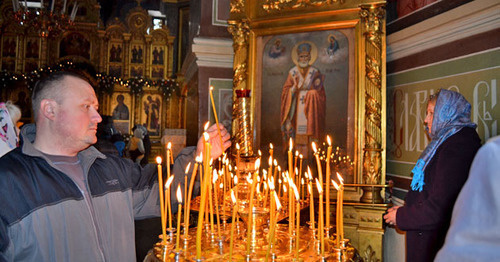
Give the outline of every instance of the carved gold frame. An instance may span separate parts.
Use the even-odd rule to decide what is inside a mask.
[[[260,130],[256,130],[256,118],[260,117],[256,99],[257,95],[252,95],[256,88],[257,48],[257,38],[261,36],[292,32],[324,30],[340,28],[354,28],[355,36],[355,105],[355,164],[355,184],[385,185],[386,133],[386,97],[385,58],[386,54],[385,23],[385,1],[313,0],[231,0],[229,26],[228,30],[232,34],[234,51],[234,69],[233,87],[234,91],[233,132],[234,142],[243,147],[240,152],[244,155],[254,155],[253,148],[260,147],[256,143],[259,139]],[[251,94],[245,103],[237,103],[239,90],[245,90]],[[345,197],[359,200],[360,188]],[[248,109],[242,108],[246,102],[251,104]],[[257,139],[252,138],[255,133]]]

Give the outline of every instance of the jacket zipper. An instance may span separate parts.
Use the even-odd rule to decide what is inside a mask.
[[[102,261],[106,261],[105,258],[104,253],[102,249],[102,241],[98,233],[98,230],[96,225],[97,221],[94,216],[90,207],[89,202],[92,202],[90,198],[87,202],[87,198],[85,194],[76,182],[72,178],[68,176],[80,191],[84,199],[85,204],[88,210],[92,223],[94,233],[97,240],[98,244],[99,251],[102,258]],[[88,181],[88,170],[84,170],[84,177],[86,173],[87,175],[85,180],[85,184],[87,188],[87,192],[89,192],[89,197],[90,195],[90,191],[89,189],[87,179]]]

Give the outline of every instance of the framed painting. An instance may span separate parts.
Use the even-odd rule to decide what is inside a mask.
[[[137,64],[142,64],[144,61],[144,48],[142,44],[131,43],[130,58],[130,63]]]
[[[123,54],[123,44],[120,42],[112,42],[109,47],[108,54],[109,62],[112,63],[120,63],[122,62]]]
[[[332,163],[334,171],[341,171],[347,184],[384,184],[385,156],[383,149],[385,141],[385,34],[380,30],[384,23],[384,3],[371,1],[301,1],[297,0],[285,1],[262,0],[254,2],[246,1],[231,6],[231,18],[228,22],[235,46],[234,77],[233,84],[235,105],[232,134],[239,139],[252,139],[253,150],[242,151],[251,155],[258,147],[264,153],[273,144],[275,158],[281,163],[286,163],[289,140],[293,140],[293,150],[303,155],[305,164],[316,168],[312,143],[315,143],[323,159],[326,155],[327,135],[331,138],[333,148]],[[248,111],[241,108],[239,89],[248,89],[251,107]],[[348,198],[359,199],[360,188],[346,188]],[[251,126],[252,136],[241,135],[241,126]],[[244,141],[234,141],[240,144],[249,144]],[[250,111],[248,116],[240,112]],[[268,157],[263,153],[263,160]]]
[[[132,95],[128,92],[114,92],[111,97],[110,106],[111,110],[111,114],[115,128],[122,134],[130,134],[130,123],[133,118],[132,116],[132,112],[131,108],[133,108]]]
[[[161,115],[163,103],[162,105],[163,97],[158,93],[147,93],[145,92],[141,98],[140,103],[140,119],[139,123],[146,127],[151,137],[161,137],[162,113]]]

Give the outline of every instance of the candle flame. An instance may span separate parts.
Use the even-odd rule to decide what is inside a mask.
[[[168,142],[167,146],[167,150],[171,150],[171,142]]]
[[[333,185],[334,185],[335,189],[338,190],[340,189],[340,187],[333,179],[331,180]]]
[[[273,147],[272,143],[270,143],[270,144],[270,148],[272,151]]]
[[[162,162],[162,158],[159,156],[157,156],[156,159],[157,164],[160,165]]]
[[[315,179],[318,191],[319,195],[320,194],[323,192],[322,187],[318,179],[317,178]]]
[[[182,192],[180,186],[181,185],[178,185],[176,193],[177,199],[179,203],[182,203]]]
[[[210,88],[210,90],[211,92],[214,88],[211,84],[209,88]]]
[[[274,181],[272,177],[269,177],[268,181],[269,189],[271,190],[275,190]]]
[[[273,161],[274,166],[277,166],[277,160],[275,158]]]
[[[300,153],[299,157],[302,161],[303,158],[303,155],[301,154]]]
[[[208,141],[210,137],[208,133],[206,131],[205,133],[204,131],[203,136],[206,143]]]
[[[299,172],[297,167],[295,167],[295,168],[294,172],[295,170],[294,174],[298,174],[298,172]]]
[[[235,146],[237,150],[240,150],[239,142],[238,144],[237,142]]]
[[[173,181],[174,176],[170,176],[167,180],[167,182],[165,184],[165,188],[168,189]]]
[[[297,188],[296,185],[292,183],[292,187],[295,195],[296,200],[299,201],[300,201],[300,196]]]
[[[233,204],[236,204],[236,199],[235,194],[233,189],[231,189],[231,197]]]
[[[274,196],[276,204],[276,209],[279,211],[282,207],[282,206],[280,202],[279,198],[276,192],[277,191],[272,191],[274,192]]]
[[[308,172],[308,179],[311,180],[312,180],[312,177],[310,168],[308,165],[307,170],[308,168],[307,174]]]
[[[343,184],[344,179],[342,177],[338,171],[337,173],[336,173],[339,180],[339,182],[342,186]]]
[[[305,182],[304,178],[301,178],[301,184],[304,185],[305,183]]]
[[[260,194],[260,188],[259,183],[256,188],[257,195],[258,194]]]
[[[189,162],[185,170],[185,172],[187,175],[190,169],[191,163],[191,162]]]
[[[279,184],[283,183],[282,182],[281,178],[278,179]]]
[[[212,165],[213,161],[213,158],[211,158],[209,162],[209,165]]]
[[[273,162],[272,156],[269,156],[269,158],[268,162],[269,166],[271,166]]]
[[[290,138],[289,143],[289,151],[292,151],[293,147],[293,143],[292,138]]]
[[[279,172],[281,172],[281,167],[279,166],[277,167]]]
[[[257,170],[258,170],[260,166],[260,159],[257,159],[254,166],[256,171]]]
[[[257,182],[260,182],[261,180],[260,176],[257,176],[256,178]]]
[[[213,184],[215,184],[218,178],[218,176],[216,170],[213,170],[213,180],[212,178]]]
[[[204,130],[205,132],[208,128],[210,123],[211,122],[207,121],[204,126]]]
[[[283,184],[283,189],[285,193],[287,192],[287,188],[285,184]]]
[[[195,161],[199,163],[203,162],[202,161],[202,154],[201,152],[199,156],[196,156]]]
[[[238,184],[238,177],[236,176],[234,176],[234,183],[235,185]]]
[[[262,154],[262,153],[260,149],[258,150],[258,154],[261,158]]]
[[[329,135],[327,135],[327,141],[329,146],[331,146],[331,140]]]
[[[253,182],[251,176],[251,174],[249,173],[246,179],[249,184],[252,184]]]
[[[315,154],[316,152],[317,154],[317,150],[315,142],[312,142],[312,148]]]
[[[220,189],[224,188],[223,187],[223,183],[220,183],[219,186]]]

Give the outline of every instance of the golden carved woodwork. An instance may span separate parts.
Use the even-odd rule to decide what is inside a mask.
[[[366,84],[365,95],[366,99],[365,110],[365,138],[363,180],[366,184],[381,184],[382,164],[381,148],[383,143],[382,124],[382,105],[386,102],[382,100],[382,66],[385,62],[382,41],[385,35],[382,29],[384,24],[385,12],[384,5],[361,5],[360,16],[363,23],[365,51],[365,80]]]
[[[321,7],[327,5],[331,5],[335,3],[344,3],[346,0],[264,0],[261,8],[268,12],[275,11],[290,9],[295,9],[307,7]]]

